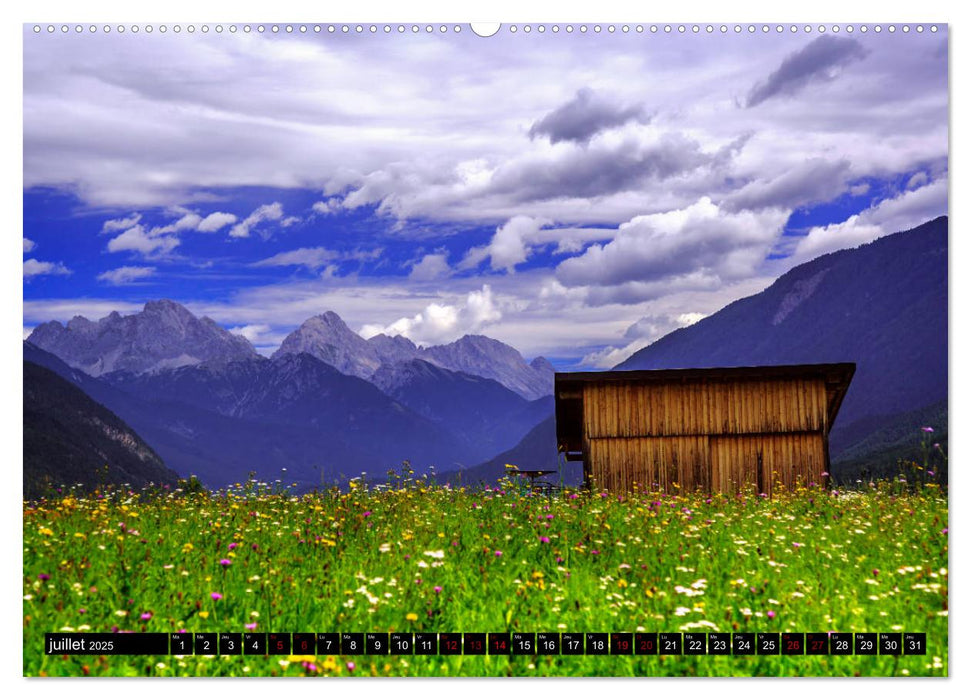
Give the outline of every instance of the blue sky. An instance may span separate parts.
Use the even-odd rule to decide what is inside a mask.
[[[763,288],[784,271],[819,254],[867,242],[947,212],[948,168],[947,36],[943,26],[937,33],[867,34],[643,35],[509,34],[483,39],[465,33],[343,36],[326,34],[50,35],[24,31],[24,330],[48,320],[136,311],[149,299],[172,298],[246,336],[265,353],[307,317],[333,309],[362,334],[402,333],[425,345],[480,332],[510,343],[529,357],[544,354],[564,368],[611,366],[660,336]]]

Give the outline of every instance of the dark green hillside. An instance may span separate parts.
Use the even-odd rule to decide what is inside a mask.
[[[24,395],[23,410],[24,426],[23,489],[25,498],[34,498],[49,494],[54,487],[84,483],[84,490],[90,490],[98,485],[127,483],[136,489],[150,484],[175,484],[179,478],[130,427],[105,407],[97,403],[77,387],[44,367],[25,361],[23,365],[24,375]]]

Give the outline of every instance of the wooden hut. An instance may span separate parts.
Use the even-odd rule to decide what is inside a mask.
[[[855,370],[855,363],[669,370],[556,373],[555,377],[555,403],[558,450],[570,461],[584,461],[584,482],[610,490],[665,490],[680,489],[733,493],[748,487],[770,495],[776,482],[790,489],[798,484],[823,483],[829,468],[828,435]]]

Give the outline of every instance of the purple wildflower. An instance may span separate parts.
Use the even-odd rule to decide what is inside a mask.
[[[228,567],[232,565],[232,560],[228,559],[221,559],[219,562],[220,565],[224,567]]]
[[[437,594],[441,593],[442,589],[443,590],[441,586],[435,586],[433,590]]]
[[[776,615],[775,611],[771,610],[770,609],[767,613],[767,617],[770,619],[773,619]]]
[[[228,546],[228,550],[231,551],[235,549],[239,546],[237,542],[230,542]]]
[[[257,625],[256,621],[252,623],[247,623],[244,625],[246,629],[251,630],[255,630],[257,626]]]
[[[931,427],[929,426],[925,426],[921,428],[922,431],[926,433],[933,433],[934,431],[935,430]]]
[[[39,581],[46,581],[50,579],[50,575],[46,573],[40,573],[38,577]]]
[[[550,543],[550,538],[545,536],[541,536],[540,538],[539,536],[539,541],[544,544],[546,544]]]
[[[346,665],[347,669],[352,672],[355,670],[356,666],[354,662],[350,661],[348,661]]]
[[[501,557],[503,553],[499,550],[497,550],[494,552],[494,556],[497,557]]]
[[[209,595],[213,601],[217,601],[222,599],[223,597],[221,593],[217,592],[213,592]]]
[[[151,619],[153,615],[151,612],[147,611],[143,613],[142,613],[140,617],[142,620],[146,621]]]

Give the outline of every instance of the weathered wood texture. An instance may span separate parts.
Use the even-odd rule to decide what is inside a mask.
[[[583,386],[583,433],[590,439],[606,437],[645,437],[731,434],[736,435],[812,431],[823,431],[826,424],[827,397],[825,383],[820,379],[793,379],[789,380],[640,385],[635,383],[589,383]]]
[[[583,386],[583,426],[589,476],[597,487],[613,490],[696,489],[719,492],[735,492],[751,487],[770,496],[776,483],[791,489],[802,483],[821,482],[826,463],[827,387],[821,378],[795,378],[786,380],[703,382],[658,384],[620,383],[588,383]]]

